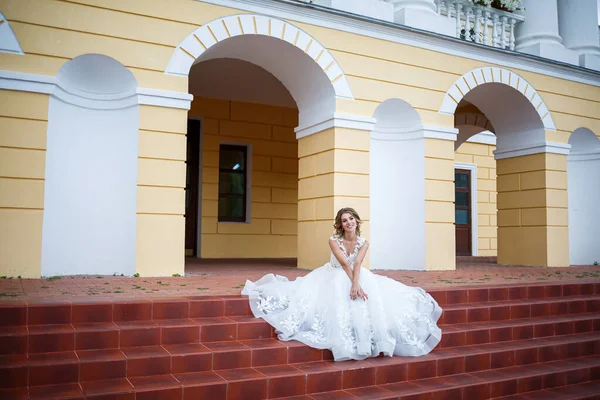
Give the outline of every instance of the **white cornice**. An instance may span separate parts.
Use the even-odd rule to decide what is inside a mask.
[[[591,70],[530,55],[468,42],[452,37],[444,36],[394,23],[374,19],[312,4],[301,3],[293,0],[196,0],[206,3],[228,7],[239,10],[273,16],[279,18],[338,30],[412,46],[507,67],[536,73],[595,86],[600,86],[600,73]]]
[[[488,131],[484,131],[479,133],[478,133],[466,140],[466,142],[473,143],[485,144],[490,145],[496,145],[496,137],[492,132]]]
[[[417,126],[409,128],[378,128],[370,134],[373,140],[384,141],[403,141],[429,138],[433,139],[455,141],[458,134],[458,129],[440,126],[426,125],[422,126]]]
[[[87,108],[98,109],[111,109],[128,107],[139,104],[189,110],[193,96],[187,93],[175,92],[146,88],[139,88],[135,91],[112,95],[95,95],[61,87],[56,77],[0,70],[0,89],[49,94],[66,102]]]
[[[369,117],[345,114],[335,113],[332,117],[320,122],[315,123],[309,126],[301,127],[297,127],[295,130],[297,139],[299,139],[335,127],[369,131],[373,131],[375,124],[375,119]]]
[[[544,142],[524,145],[517,148],[512,148],[504,150],[495,150],[494,153],[496,160],[504,159],[523,156],[542,153],[546,153],[568,155],[571,147],[569,144],[553,142]]]
[[[600,160],[600,148],[597,149],[588,151],[571,152],[568,156],[568,161],[571,162],[578,162],[587,161]]]

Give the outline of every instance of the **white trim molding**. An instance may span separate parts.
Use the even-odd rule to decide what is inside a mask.
[[[374,129],[376,120],[374,118],[362,116],[346,114],[335,113],[332,117],[325,120],[306,127],[295,127],[296,137],[298,139],[335,127],[359,130],[371,131]]]
[[[568,161],[571,162],[576,162],[587,161],[600,160],[600,147],[599,149],[588,151],[583,151],[573,152],[569,153],[568,157]]]
[[[496,65],[527,71],[594,86],[600,86],[600,74],[595,71],[526,54],[473,43],[452,37],[412,28],[395,23],[375,19],[298,1],[284,0],[196,0],[206,3],[213,4],[243,11],[268,15],[281,19],[314,25],[411,46]]]
[[[495,159],[498,160],[529,155],[543,153],[568,155],[571,147],[569,144],[554,142],[550,142],[546,141],[546,142],[530,144],[523,147],[508,149],[500,151],[494,150]]]
[[[459,103],[469,92],[478,86],[488,83],[499,83],[507,85],[519,91],[533,106],[540,117],[545,129],[553,131],[556,130],[552,117],[547,106],[532,85],[519,75],[507,69],[494,67],[475,68],[456,80],[452,87],[447,91],[439,111],[441,113],[450,114],[454,114]]]
[[[496,135],[493,133],[489,131],[484,131],[472,136],[472,137],[466,140],[466,142],[484,144],[496,146]]]
[[[374,140],[387,141],[404,141],[428,138],[442,140],[456,141],[459,129],[440,126],[428,125],[420,125],[409,128],[379,128],[371,133],[371,138]]]
[[[262,35],[286,41],[309,56],[323,71],[331,83],[337,98],[354,99],[352,91],[344,73],[338,63],[325,47],[320,44],[316,39],[297,27],[283,20],[257,14],[239,14],[216,19],[203,25],[190,34],[177,46],[164,73],[183,76],[188,76],[192,66],[201,55],[215,45],[230,38],[243,35]]]
[[[458,136],[459,130],[453,127],[449,127],[429,125],[423,125],[423,132],[424,138],[428,138],[442,140],[456,141]]]
[[[24,54],[16,36],[4,14],[0,12],[0,53],[8,53],[13,54],[24,55]]]
[[[106,109],[123,108],[139,104],[189,110],[193,96],[187,93],[169,91],[147,88],[139,88],[135,91],[120,94],[116,97],[112,95],[101,96],[88,94],[71,88],[67,89],[60,85],[56,77],[42,75],[0,70],[0,89],[40,93],[54,96],[68,103],[94,109]]]
[[[455,162],[455,169],[463,169],[471,171],[471,182],[470,186],[471,194],[471,242],[472,256],[478,256],[478,209],[477,186],[477,164]]]

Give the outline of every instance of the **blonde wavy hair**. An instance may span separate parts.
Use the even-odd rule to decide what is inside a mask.
[[[348,207],[344,207],[339,210],[336,215],[334,224],[333,226],[338,237],[343,237],[344,231],[342,224],[342,214],[348,213],[352,215],[355,219],[357,224],[356,228],[356,232],[359,237],[361,233],[360,228],[362,222],[357,212],[352,208]]]

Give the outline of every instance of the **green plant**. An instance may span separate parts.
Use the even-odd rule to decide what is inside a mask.
[[[59,276],[50,276],[52,277],[48,277],[47,280],[53,281],[54,280],[59,280],[62,278]]]
[[[141,275],[138,273],[136,273],[132,276],[134,277],[138,277]]]
[[[171,276],[175,277],[180,277],[182,276],[178,273],[176,273]]]
[[[599,262],[598,261],[594,261],[593,264],[595,266],[599,265]]]

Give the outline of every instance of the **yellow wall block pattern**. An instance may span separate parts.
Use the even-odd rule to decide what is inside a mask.
[[[268,258],[295,257],[298,216],[298,146],[289,123],[297,120],[297,111],[279,107],[200,97],[195,96],[189,114],[190,119],[200,117],[204,120],[203,131],[202,217],[201,258],[247,258],[251,257]],[[251,169],[251,202],[249,223],[218,223],[219,150],[221,143],[250,145]],[[294,244],[284,249],[278,248],[289,242]],[[283,235],[292,237],[283,240],[279,237]]]
[[[187,133],[187,111],[179,109],[159,107],[146,105],[140,105],[140,129],[143,130],[167,132],[185,134]]]
[[[139,133],[139,143],[138,156],[146,158],[159,158],[172,160],[185,161],[186,159],[186,139],[185,135],[179,134],[172,134],[152,131],[140,130]]]
[[[455,227],[453,223],[426,223],[426,270],[456,270],[455,245]]]
[[[297,251],[297,237],[294,235],[256,235],[210,234],[203,234],[201,244],[202,252],[210,248],[210,255],[202,257],[209,258],[292,258],[296,257]],[[265,249],[269,249],[269,256],[265,255]]]
[[[4,148],[0,147],[0,177],[24,178],[45,179],[45,159],[46,153],[42,150],[19,149],[11,148]]]
[[[137,211],[140,214],[165,214],[184,215],[185,195],[185,191],[179,188],[159,187],[138,186]]]
[[[143,276],[171,276],[177,273],[184,276],[184,235],[185,223],[183,215],[158,215],[138,214],[136,227],[137,231],[136,240],[136,272]]]
[[[3,276],[29,278],[39,278],[41,273],[42,222],[43,220],[43,210],[7,209],[0,209],[0,249],[0,272]]]
[[[498,236],[498,262],[504,264],[543,266],[569,266],[567,191],[561,188],[555,189],[551,187],[566,187],[566,155],[540,153],[526,156],[497,160],[498,179],[504,183],[499,185],[498,202],[499,211],[498,222],[500,226]],[[515,188],[517,181],[519,186],[517,191]],[[513,191],[502,192],[507,188]],[[503,178],[504,174],[510,178]]]
[[[34,149],[42,150],[46,149],[46,138],[47,122],[45,121],[0,117],[0,126],[3,126],[0,130],[0,146],[5,147],[12,147]]]
[[[0,208],[13,208],[36,209],[44,209],[44,180],[0,178]]]
[[[176,161],[156,159],[152,159],[138,158],[138,185],[157,186],[162,186],[184,188],[186,179],[185,164],[183,161]]]

